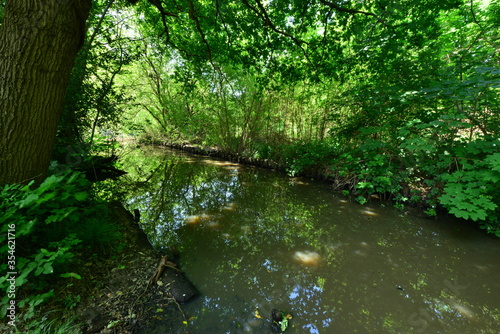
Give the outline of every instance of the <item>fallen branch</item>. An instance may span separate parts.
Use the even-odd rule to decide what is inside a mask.
[[[169,261],[167,256],[163,256],[161,259],[156,271],[151,278],[148,284],[148,286],[152,285],[157,284],[157,282],[164,272],[167,267],[172,268],[180,272],[180,271],[176,266],[176,264],[170,261]]]

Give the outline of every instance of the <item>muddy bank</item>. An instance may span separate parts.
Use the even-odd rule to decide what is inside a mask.
[[[109,205],[113,218],[121,227],[126,246],[119,254],[113,256],[107,261],[99,264],[106,267],[104,271],[99,267],[101,274],[94,277],[92,290],[86,293],[87,297],[78,307],[76,311],[78,319],[83,323],[82,333],[148,333],[155,323],[161,320],[163,328],[170,333],[184,332],[186,318],[182,310],[181,299],[179,303],[174,296],[179,291],[173,291],[172,278],[173,272],[165,272],[155,284],[151,284],[151,279],[157,271],[159,262],[164,255],[153,249],[146,236],[134,220],[134,216],[118,202],[114,202]],[[170,270],[180,274],[179,268]]]
[[[269,159],[260,159],[241,155],[237,153],[233,153],[225,151],[210,147],[205,147],[189,144],[172,143],[168,144],[166,142],[163,146],[175,149],[184,151],[195,154],[202,155],[219,158],[239,163],[265,168],[277,170],[282,171],[286,171],[286,166]]]
[[[287,173],[289,166],[270,159],[263,159],[246,156],[239,154],[225,151],[211,147],[207,147],[183,143],[184,144],[176,143],[164,143],[160,145],[194,154],[203,155],[222,159],[230,161],[263,168],[270,169],[284,173]],[[324,170],[320,167],[316,168],[312,168],[299,172],[295,176],[305,177],[317,179],[326,182],[330,183],[336,188],[343,188],[338,185],[338,181],[330,175],[328,171]]]

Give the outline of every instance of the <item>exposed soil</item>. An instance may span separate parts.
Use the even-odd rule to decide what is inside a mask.
[[[75,326],[70,333],[145,333],[152,333],[154,329],[161,328],[162,333],[186,333],[185,316],[179,303],[172,296],[183,292],[184,286],[175,290],[175,286],[172,282],[172,276],[178,280],[180,270],[175,268],[176,276],[164,272],[156,284],[150,284],[150,280],[157,271],[158,264],[164,255],[154,250],[143,231],[134,220],[134,216],[118,202],[111,202],[109,206],[112,219],[122,234],[121,247],[105,254],[88,254],[86,259],[81,254],[75,262],[73,270],[80,275],[81,279],[54,278],[50,285],[57,297],[40,305],[39,317],[45,321],[74,319]],[[30,332],[29,326],[36,326],[37,322],[29,323],[19,320],[16,323],[17,333]],[[14,328],[0,322],[0,333],[11,333]],[[192,284],[182,274],[181,278]]]
[[[155,273],[162,254],[154,250],[148,241],[146,236],[135,221],[133,215],[129,212],[118,202],[114,202],[109,205],[113,216],[118,224],[123,227],[122,232],[126,241],[126,247],[120,254],[101,264],[106,266],[106,270],[97,275],[97,283],[92,290],[87,293],[87,298],[81,302],[76,311],[79,317],[85,324],[83,333],[148,333],[152,325],[161,321],[161,326],[169,333],[185,333],[183,322],[187,320],[182,311],[182,306],[173,298],[168,284],[149,284],[151,278]]]
[[[245,156],[237,153],[233,153],[222,150],[215,148],[189,144],[183,143],[184,144],[174,143],[163,143],[160,145],[194,154],[207,156],[219,158],[239,163],[265,168],[281,171],[286,171],[286,166],[280,164],[270,159],[263,159]]]

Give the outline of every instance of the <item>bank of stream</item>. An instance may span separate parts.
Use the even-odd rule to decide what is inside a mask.
[[[128,175],[122,178],[131,187],[126,204],[130,210],[137,209],[141,212],[141,225],[155,248],[161,252],[175,246],[180,252],[181,268],[202,294],[199,298],[182,306],[183,320],[165,317],[160,306],[157,314],[140,329],[144,333],[268,333],[270,329],[270,316],[273,309],[281,310],[292,318],[288,320],[286,333],[497,333],[500,320],[499,282],[500,266],[497,259],[500,248],[499,241],[469,224],[452,219],[423,219],[375,204],[360,206],[333,192],[329,186],[303,178],[290,178],[266,170],[217,159],[192,155],[165,149],[144,148],[129,152],[121,161]]]

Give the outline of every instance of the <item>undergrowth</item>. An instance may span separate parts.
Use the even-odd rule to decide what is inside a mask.
[[[21,323],[25,326],[32,326],[35,322],[40,322],[36,329],[27,329],[29,333],[39,333],[52,332],[51,328],[57,327],[58,334],[64,328],[57,324],[48,317],[35,317],[40,306],[50,300],[74,307],[78,301],[79,296],[70,296],[71,305],[68,304],[68,296],[56,295],[54,283],[59,287],[71,286],[73,281],[81,279],[77,264],[80,258],[93,254],[108,253],[117,247],[120,236],[120,232],[110,220],[107,208],[93,193],[90,183],[79,173],[67,172],[61,175],[51,175],[37,187],[33,182],[27,185],[5,185],[0,191],[0,229],[0,250],[2,254],[8,254],[8,262],[0,264],[0,270],[8,274],[0,278],[0,289],[10,292],[1,299],[0,318],[6,319],[9,324]],[[71,333],[69,326],[65,333]]]

